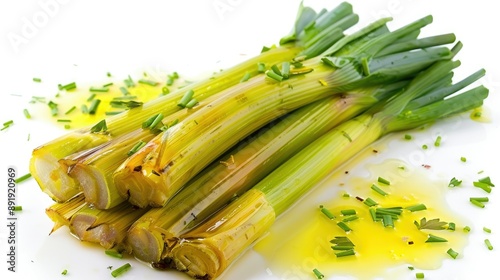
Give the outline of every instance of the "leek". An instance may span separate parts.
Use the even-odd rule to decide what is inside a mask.
[[[410,101],[422,95],[427,87],[449,73],[453,68],[458,66],[459,62],[443,61],[435,64],[430,68],[417,76],[410,84],[405,91],[395,98],[389,99],[385,105],[373,109],[362,115],[342,124],[315,141],[279,167],[250,190],[200,226],[182,236],[169,257],[177,269],[183,271],[196,278],[213,279],[219,275],[249,246],[266,232],[277,217],[281,214],[313,186],[329,174],[337,167],[363,149],[384,135],[392,132],[411,129],[447,116],[469,110],[482,105],[482,101],[487,97],[488,90],[481,86],[447,99],[443,99],[427,105],[409,110],[406,107]]]
[[[192,84],[135,108],[107,119],[109,130],[104,133],[91,133],[91,127],[87,127],[62,136],[40,146],[33,151],[30,163],[30,171],[42,190],[57,202],[63,202],[78,194],[81,190],[78,181],[68,175],[68,171],[73,167],[58,161],[72,154],[93,148],[114,138],[134,130],[148,117],[153,114],[161,113],[166,116],[179,110],[177,103],[185,93],[191,90],[195,92],[197,100],[201,101],[229,87],[239,83],[242,76],[249,72],[252,77],[259,74],[257,63],[264,63],[269,66],[283,61],[291,60],[303,49],[304,39],[267,50],[259,55],[229,69],[215,74],[207,80]],[[327,18],[339,20],[352,14],[352,6],[347,3],[341,3]],[[305,8],[301,6],[301,10],[307,9],[308,13],[304,16],[299,15],[296,23],[302,26],[308,26],[317,17],[316,13],[309,8]],[[354,21],[337,26],[341,29],[348,28],[348,24],[354,24]],[[315,27],[318,32],[323,31]]]
[[[154,207],[163,206],[192,178],[211,162],[237,142],[271,120],[299,107],[333,94],[368,86],[400,80],[413,76],[437,60],[449,58],[451,54],[447,48],[433,48],[422,50],[410,51],[379,57],[376,54],[398,39],[432,22],[430,15],[393,32],[383,32],[379,35],[362,40],[369,31],[363,29],[359,32],[341,39],[325,52],[343,52],[343,56],[328,56],[321,58],[313,58],[304,62],[301,68],[312,69],[309,73],[293,76],[280,82],[259,75],[246,82],[233,87],[221,93],[215,101],[189,116],[174,127],[158,135],[143,148],[129,158],[115,171],[114,178],[116,187],[120,194],[133,204],[142,207],[149,205]],[[386,18],[369,26],[368,30],[378,29],[385,26]],[[360,39],[361,43],[351,46],[348,51],[343,47],[352,40]],[[275,70],[269,70],[278,75]]]

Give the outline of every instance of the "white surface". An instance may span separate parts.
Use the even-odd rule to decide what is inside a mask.
[[[0,91],[0,123],[13,119],[16,125],[0,133],[1,148],[1,161],[0,178],[3,183],[0,202],[0,249],[2,260],[6,259],[7,250],[6,213],[6,171],[8,166],[15,166],[19,175],[28,173],[28,161],[33,148],[65,132],[50,124],[34,120],[25,120],[22,111],[32,95],[51,94],[58,82],[71,80],[92,82],[103,78],[108,71],[118,77],[156,70],[177,71],[183,75],[193,77],[231,65],[251,55],[257,54],[262,46],[276,43],[280,36],[287,34],[294,20],[299,1],[253,1],[231,0],[181,1],[32,1],[1,1],[0,6]],[[435,167],[434,172],[446,178],[461,175],[470,183],[477,178],[475,171],[484,170],[498,185],[498,144],[500,140],[499,130],[498,95],[500,70],[497,57],[497,28],[500,24],[499,17],[490,1],[350,1],[361,18],[359,27],[382,16],[395,16],[390,26],[398,26],[428,14],[434,15],[434,23],[425,30],[424,34],[454,32],[465,45],[458,58],[463,62],[455,77],[461,77],[484,66],[489,73],[482,83],[491,89],[485,107],[490,110],[492,122],[485,124],[473,123],[465,117],[457,117],[437,125],[427,132],[421,132],[420,139],[432,139],[437,132],[444,136],[444,147],[426,153],[420,152],[418,143],[395,146],[398,140],[390,141],[391,152],[383,153],[380,158],[399,158],[417,166],[424,161]],[[100,248],[82,245],[68,234],[67,228],[48,236],[53,223],[44,215],[44,210],[52,201],[40,191],[34,180],[18,185],[18,203],[25,208],[19,215],[17,236],[18,248],[17,274],[7,273],[7,264],[3,260],[0,270],[3,279],[111,279],[107,265],[117,267],[126,261],[107,258]],[[494,231],[488,237],[497,248],[488,252],[481,241],[486,237],[480,230],[472,233],[463,259],[445,262],[443,268],[435,271],[426,271],[426,279],[477,279],[478,274],[484,279],[495,279],[500,245],[500,223],[496,214],[500,212],[498,190],[494,189],[486,209],[475,209],[467,203],[453,203],[452,208],[459,211],[479,229],[486,225]],[[281,275],[272,275],[261,257],[251,249],[228,270],[222,279],[280,279]],[[186,279],[182,274],[155,271],[129,258],[134,268],[120,279]],[[304,1],[316,9],[334,7],[339,1],[319,1]],[[483,194],[472,189],[450,193],[450,201],[457,197],[466,197]],[[468,165],[451,164],[449,159],[467,155]],[[43,85],[31,82],[33,77],[42,77]],[[65,268],[70,272],[67,276],[59,275]],[[53,3],[50,9],[44,8],[43,3]],[[362,172],[362,165],[350,172]],[[408,279],[414,279],[414,274],[408,273]],[[18,43],[11,43],[15,36]]]

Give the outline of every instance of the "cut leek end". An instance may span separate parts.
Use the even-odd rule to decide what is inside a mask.
[[[211,219],[185,234],[181,236],[177,245],[171,248],[169,256],[177,269],[185,272],[191,276],[206,279],[211,279],[215,278],[223,272],[229,264],[233,262],[241,253],[266,232],[267,232],[274,222],[276,215],[274,210],[262,192],[258,190],[249,190],[238,199],[212,217]]]
[[[80,192],[79,186],[77,182],[67,174],[66,170],[59,164],[58,159],[49,153],[44,153],[43,155],[37,156],[33,156],[30,161],[30,172],[39,185],[41,190],[48,195],[52,199],[57,202],[61,203],[69,200]]]
[[[110,209],[118,205],[125,200],[117,191],[112,180],[111,176],[107,176],[100,170],[90,165],[80,164],[76,164],[72,169],[70,174],[78,181],[85,196],[87,202],[98,209]]]
[[[72,234],[80,240],[83,241],[94,243],[101,245],[104,249],[111,249],[124,240],[125,235],[120,236],[120,232],[116,230],[111,224],[105,224],[95,225],[97,218],[96,216],[84,214],[85,213],[77,213],[72,217],[71,222],[70,229]]]
[[[83,194],[81,194],[71,199],[64,203],[58,203],[54,204],[45,210],[46,215],[54,222],[54,226],[50,233],[52,233],[58,229],[63,226],[70,226],[70,220],[73,215],[80,209],[85,206],[85,202]]]
[[[148,221],[134,224],[129,230],[127,234],[127,240],[126,242],[129,249],[134,255],[138,259],[145,262],[152,263],[156,263],[161,260],[164,246],[164,242],[161,234],[157,231],[153,231],[149,230],[150,224]]]
[[[163,207],[167,202],[175,193],[169,193],[164,190],[168,190],[163,180],[165,176],[158,175],[158,173],[150,170],[134,168],[133,170],[126,168],[121,168],[114,173],[114,183],[117,190],[120,195],[134,205],[141,208],[147,207],[148,205],[154,207]]]
[[[175,247],[171,253],[174,264],[177,270],[185,272],[190,276],[196,279],[214,279],[224,270],[227,265],[223,257],[216,254],[217,250],[203,243],[180,243],[180,245]]]

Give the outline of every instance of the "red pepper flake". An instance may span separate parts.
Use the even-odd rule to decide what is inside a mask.
[[[425,169],[429,169],[432,167],[430,165],[426,164],[422,164],[422,168],[423,166]]]
[[[378,150],[374,149],[373,148],[373,153],[378,153]]]

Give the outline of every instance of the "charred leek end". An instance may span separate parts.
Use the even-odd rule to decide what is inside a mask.
[[[175,266],[179,271],[184,271],[194,278],[207,279],[214,279],[232,263],[238,256],[258,238],[263,235],[274,222],[275,218],[274,208],[267,202],[264,194],[259,191],[250,190],[242,196],[238,203],[233,203],[220,214],[216,215],[215,220],[222,221],[227,221],[215,225],[211,224],[204,224],[183,237],[179,242],[179,245],[172,250],[171,255]]]
[[[85,202],[84,195],[80,194],[67,201],[63,203],[58,203],[54,204],[45,210],[48,217],[54,222],[54,226],[50,233],[51,234],[62,226],[69,226],[71,217],[78,211],[85,206]]]
[[[78,182],[67,175],[68,167],[58,161],[69,154],[96,146],[110,140],[109,135],[98,133],[82,133],[78,131],[69,134],[64,137],[58,138],[44,145],[39,147],[34,150],[30,162],[30,172],[40,186],[41,190],[49,195],[55,202],[64,202],[77,195],[80,191]]]
[[[69,227],[73,234],[82,241],[85,241],[99,244],[106,249],[114,248],[122,249],[126,248],[125,243],[126,233],[128,229],[132,224],[135,221],[147,211],[147,209],[139,209],[127,203],[123,203],[112,209],[104,211],[96,209],[87,205],[75,213],[71,218]]]
[[[97,146],[113,138],[127,133],[141,127],[142,122],[152,115],[161,113],[167,116],[179,110],[177,103],[187,91],[192,90],[196,93],[196,100],[201,101],[223,90],[239,83],[242,76],[249,72],[252,76],[259,75],[257,63],[264,63],[270,65],[293,59],[303,49],[290,44],[278,48],[274,48],[227,70],[214,74],[211,78],[188,86],[144,104],[140,107],[128,110],[124,113],[113,116],[106,119],[109,134],[91,133],[92,126],[60,137],[35,149],[33,152],[30,164],[30,171],[42,190],[48,194],[52,199],[58,202],[63,202],[80,192],[79,184],[67,174],[69,166],[59,164],[59,160],[71,155]]]

